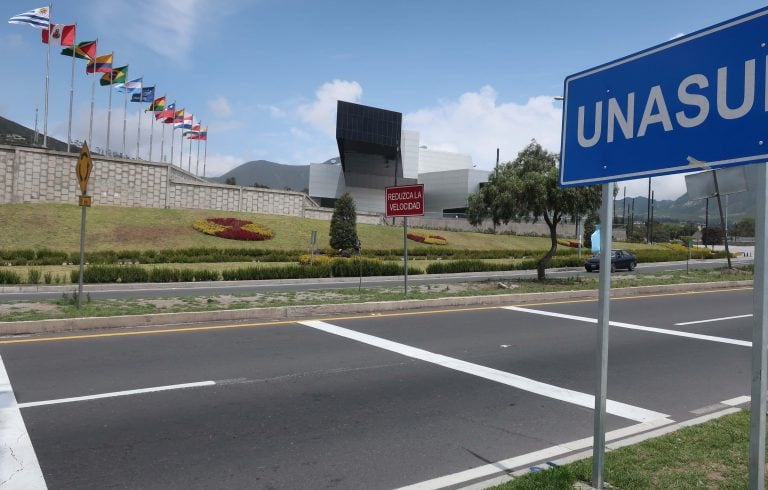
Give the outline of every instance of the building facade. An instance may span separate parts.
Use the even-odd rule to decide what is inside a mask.
[[[420,144],[420,135],[417,131],[402,130],[402,115],[396,112],[340,101],[337,108],[337,142],[341,158],[324,163],[310,164],[309,195],[324,206],[332,206],[335,200],[347,191],[352,196],[359,212],[385,213],[385,188],[391,186],[424,183],[426,215],[439,217],[463,212],[467,206],[467,199],[470,194],[477,191],[481,182],[486,182],[489,172],[475,169],[470,156],[456,153],[431,150]]]

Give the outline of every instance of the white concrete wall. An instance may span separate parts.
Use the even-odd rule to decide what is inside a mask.
[[[88,194],[92,196],[94,206],[105,205],[132,207],[209,209],[295,216],[304,216],[307,212],[319,207],[303,193],[297,192],[213,184],[183,170],[168,164],[94,156],[94,167],[89,181]],[[41,149],[0,145],[0,204],[45,202],[76,204],[80,193],[75,171],[78,155]]]
[[[371,213],[385,213],[385,192],[384,188],[378,189],[359,187],[347,187],[346,191],[350,193],[355,202],[356,210]]]
[[[420,137],[418,132],[416,131],[403,130],[401,134],[401,154],[403,169],[403,178],[417,179],[419,171],[419,145]]]
[[[419,166],[418,171],[419,175],[426,173],[433,172],[453,170],[472,169],[472,161],[470,155],[441,151],[419,148]]]
[[[344,178],[341,164],[326,164],[321,163],[317,164],[310,164],[309,173],[309,196],[328,198],[338,198],[344,193]]]
[[[487,181],[488,171],[473,169],[463,169],[446,171],[424,173],[419,175],[419,183],[424,184],[425,198],[425,212],[430,213],[442,213],[444,209],[461,208],[466,207],[469,194],[478,191],[479,183]]]

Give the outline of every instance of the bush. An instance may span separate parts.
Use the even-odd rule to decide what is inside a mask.
[[[40,269],[29,268],[28,273],[28,283],[31,284],[39,284],[41,279],[42,274]]]
[[[357,259],[349,260],[335,259],[331,265],[331,270],[333,277],[356,277],[362,274],[364,276],[383,276],[404,275],[404,269],[402,265],[394,263],[368,259]],[[413,268],[409,268],[409,274],[423,274],[422,269]]]
[[[122,266],[94,265],[85,267],[83,273],[83,279],[84,283],[137,283],[148,282],[149,278],[149,272],[141,267],[133,266]],[[77,283],[79,279],[79,270],[71,270],[71,282]]]
[[[309,278],[331,277],[330,266],[311,266],[289,265],[280,267],[248,267],[222,271],[222,276],[225,281],[250,280],[300,279]]]
[[[0,284],[21,284],[21,278],[19,274],[13,271],[0,269]]]
[[[310,256],[310,254],[305,254],[299,257],[299,264],[304,265],[330,265],[332,258],[327,255],[321,255],[315,254],[314,256]]]

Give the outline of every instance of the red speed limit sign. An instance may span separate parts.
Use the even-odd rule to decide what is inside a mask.
[[[423,184],[417,184],[411,185],[391,187],[386,187],[386,217],[424,216],[424,188]]]

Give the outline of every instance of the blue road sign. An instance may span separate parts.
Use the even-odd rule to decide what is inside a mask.
[[[626,57],[567,77],[565,81],[560,176],[560,186],[575,186],[608,182],[768,161],[768,8],[764,8]]]

